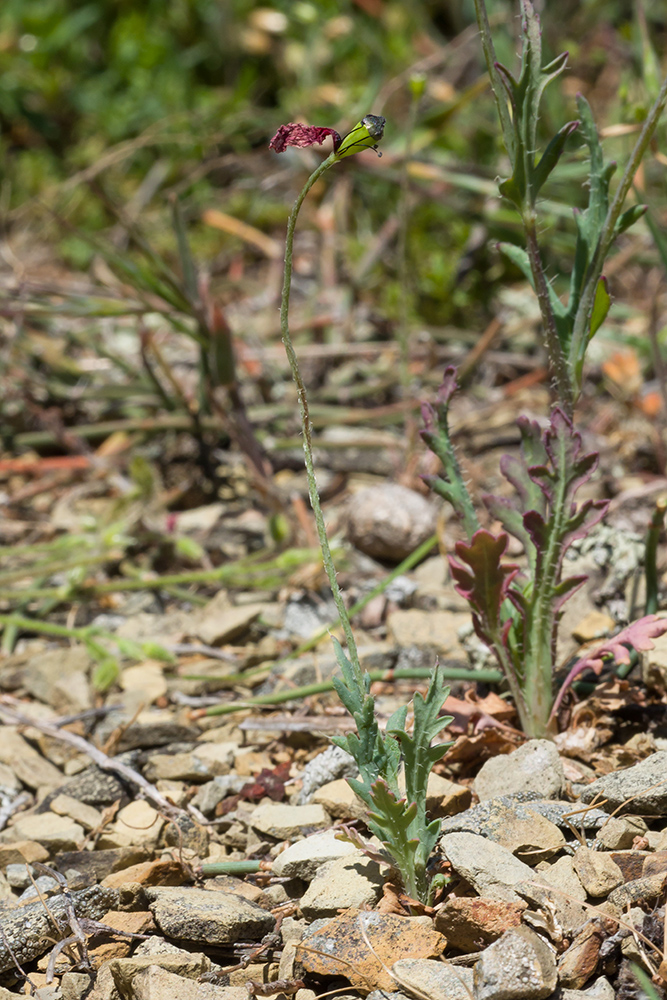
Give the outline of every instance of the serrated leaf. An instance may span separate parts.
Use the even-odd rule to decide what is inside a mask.
[[[492,644],[500,626],[501,607],[508,596],[509,585],[520,569],[516,564],[503,564],[501,560],[509,540],[505,532],[497,536],[481,528],[473,537],[469,545],[464,542],[458,542],[455,547],[456,555],[468,568],[452,557],[449,558],[450,568],[457,592],[468,601],[483,632]]]

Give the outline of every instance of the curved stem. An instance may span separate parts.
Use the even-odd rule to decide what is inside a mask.
[[[286,238],[284,270],[280,317],[282,338],[296,387],[303,432],[303,444],[310,499],[315,519],[324,565],[346,640],[350,659],[354,665],[358,666],[358,655],[349,617],[336,576],[336,571],[329,544],[315,476],[312,445],[312,426],[305,387],[289,330],[289,305],[293,265],[293,243],[296,224],[301,207],[306,196],[319,177],[337,161],[337,154],[333,153],[322,162],[310,176],[296,199],[288,220]]]

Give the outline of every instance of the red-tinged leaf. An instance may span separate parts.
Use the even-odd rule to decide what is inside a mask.
[[[291,766],[289,762],[285,762],[278,765],[272,770],[264,768],[255,779],[242,787],[239,794],[243,798],[249,800],[256,800],[268,796],[274,801],[281,801],[285,793],[285,782],[289,777],[289,773]]]
[[[625,664],[630,662],[629,646],[639,652],[653,649],[655,644],[652,640],[667,632],[667,618],[660,618],[656,615],[648,615],[632,623],[612,638],[607,640],[593,651],[578,661],[569,672],[560,690],[551,713],[552,719],[556,713],[566,692],[576,677],[589,668],[599,675],[604,665],[605,659],[613,658],[616,663]]]
[[[444,370],[443,380],[438,390],[436,398],[439,405],[443,405],[448,406],[452,397],[458,388],[456,376],[457,371],[455,366],[449,366]]]
[[[333,139],[334,150],[338,148],[342,140],[340,135],[335,129],[324,127],[309,126],[299,123],[290,123],[281,126],[271,140],[268,147],[278,153],[282,153],[289,147],[306,147],[316,144],[321,144],[330,135]]]
[[[503,533],[497,536],[481,528],[473,536],[470,543],[458,542],[455,548],[456,556],[470,568],[462,565],[451,556],[449,560],[451,572],[456,584],[456,591],[467,600],[478,617],[481,628],[485,631],[495,632],[499,624],[501,607],[508,595],[509,585],[520,570],[516,564],[501,564],[501,558],[505,551],[509,540],[508,535]]]

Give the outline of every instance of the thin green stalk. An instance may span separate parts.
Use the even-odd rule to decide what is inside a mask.
[[[659,584],[657,564],[657,554],[660,535],[664,526],[665,518],[667,511],[667,497],[660,497],[656,502],[647,534],[645,545],[645,574],[646,590],[645,615],[654,614],[658,611],[659,603]]]
[[[258,696],[231,703],[211,706],[202,711],[201,715],[212,716],[225,715],[259,706],[272,706],[318,694],[326,693],[335,690],[333,680],[327,680],[283,691]],[[440,668],[440,676],[446,680],[474,680],[483,683],[498,683],[504,678],[499,670],[472,670],[464,668],[446,668]],[[396,680],[411,680],[432,678],[433,668],[407,668],[405,669],[365,671],[371,682],[376,681],[390,682]],[[226,682],[231,677],[225,677]],[[211,677],[204,677],[206,681]]]
[[[522,219],[526,236],[526,245],[545,334],[547,352],[551,369],[556,381],[559,400],[568,417],[572,418],[574,407],[574,388],[572,382],[570,366],[564,354],[557,330],[555,317],[538,242],[535,212],[529,207],[523,214]]]
[[[338,155],[334,152],[321,163],[309,177],[294,204],[288,220],[286,238],[284,272],[280,317],[282,338],[296,387],[303,432],[303,444],[310,499],[314,515],[324,565],[346,640],[351,662],[358,665],[358,653],[348,614],[338,582],[320,502],[314,467],[312,444],[312,426],[305,387],[289,330],[289,305],[293,265],[293,245],[295,229],[299,213],[305,197],[322,174],[337,162]]]
[[[663,81],[660,91],[646,118],[644,125],[631,154],[602,227],[595,252],[589,266],[584,288],[574,321],[570,351],[571,364],[575,367],[575,393],[578,397],[581,386],[581,371],[589,330],[589,322],[598,285],[607,256],[616,237],[616,226],[636,174],[659,122],[661,116],[667,102],[667,76]]]

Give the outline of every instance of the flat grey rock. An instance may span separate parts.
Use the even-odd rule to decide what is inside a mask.
[[[642,815],[663,816],[667,813],[667,750],[657,752],[628,768],[605,775],[594,781],[582,791],[581,798],[582,803],[590,803],[597,797],[606,799],[605,808],[610,813],[620,808],[625,811]]]
[[[15,968],[9,946],[20,964],[26,964],[52,948],[54,931],[53,924],[41,901],[37,900],[0,916],[0,973]],[[70,893],[77,916],[99,921],[109,910],[118,908],[118,890],[99,886],[93,886]],[[65,930],[68,926],[66,901],[60,894],[50,898],[48,904],[50,913]]]
[[[557,967],[554,953],[540,936],[526,926],[509,929],[501,938],[484,949],[474,969],[474,1000],[542,1000],[552,994],[557,984]]]
[[[426,959],[400,959],[392,966],[392,972],[397,976],[399,986],[404,984],[409,990],[414,990],[416,996],[428,996],[430,1000],[470,1000],[473,984],[473,973],[471,969],[461,966],[455,966],[449,963]]]
[[[307,804],[315,792],[327,783],[341,778],[354,777],[358,774],[358,768],[351,755],[338,746],[331,746],[307,763],[302,774],[302,787],[298,800],[299,805]]]
[[[481,801],[517,792],[528,791],[536,791],[543,798],[559,798],[564,786],[564,775],[563,766],[554,743],[548,740],[540,740],[532,739],[508,755],[502,755],[491,758],[484,763],[474,782],[474,788]]]
[[[476,834],[462,832],[447,834],[440,839],[440,847],[456,872],[467,880],[481,896],[512,902],[519,902],[521,897],[515,888],[520,884],[532,881],[534,877],[533,870],[504,847]]]
[[[173,939],[211,945],[232,943],[240,939],[258,940],[273,929],[275,920],[271,913],[236,894],[219,892],[187,887],[146,887],[146,893],[155,921],[162,933]]]

